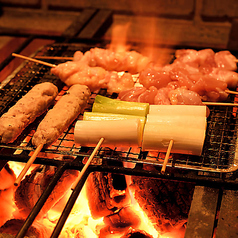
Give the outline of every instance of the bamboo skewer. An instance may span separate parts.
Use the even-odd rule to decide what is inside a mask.
[[[230,94],[234,94],[238,95],[238,92],[237,91],[225,90],[226,93]]]
[[[84,166],[80,173],[71,189],[74,190],[76,186],[81,179],[84,174],[87,170],[89,166],[95,155],[99,149],[104,140],[104,138],[101,138],[98,143],[94,149],[87,162]]]
[[[53,68],[57,66],[56,65],[49,63],[39,60],[37,60],[33,58],[29,57],[14,53],[12,53],[12,57],[13,56],[27,60],[32,61],[36,63],[39,63]]]
[[[36,63],[39,63],[53,68],[58,66],[54,64],[53,64],[43,61],[39,60],[29,57],[14,53],[12,53],[12,57],[13,56],[27,60],[32,61]],[[204,104],[208,105],[224,105],[224,103],[214,103],[208,104],[211,102],[204,102]],[[226,90],[224,91],[230,94],[237,94],[238,96],[238,92],[229,90]],[[54,59],[63,59],[68,58],[66,57],[65,57],[52,56],[52,60],[53,58],[54,57]],[[49,56],[44,56],[40,56],[38,57],[44,59],[44,58],[45,57],[45,59],[49,59],[51,59],[47,57]],[[67,57],[69,58],[67,59],[74,59],[71,57]],[[227,103],[227,106],[231,106],[233,105],[228,105]],[[137,75],[136,76],[137,78]]]
[[[40,152],[42,149],[44,145],[42,144],[40,144],[36,149],[30,158],[25,165],[23,169],[17,178],[14,183],[15,186],[18,186],[24,176],[27,172],[28,170],[35,160],[37,156]]]
[[[215,102],[203,102],[203,104],[209,106],[209,105],[212,106],[238,106],[238,103],[229,103]]]
[[[35,59],[46,59],[61,60],[72,60],[75,58],[71,57],[57,56],[35,56]]]
[[[171,140],[170,141],[166,154],[163,165],[161,171],[161,173],[165,173],[166,168],[169,158],[174,142],[173,139]]]

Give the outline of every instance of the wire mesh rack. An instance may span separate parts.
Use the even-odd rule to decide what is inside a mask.
[[[238,127],[237,110],[237,106],[209,106],[210,114],[207,120],[207,125],[206,136],[202,154],[201,156],[171,154],[167,167],[175,167],[179,169],[186,169],[207,172],[225,173],[236,171],[238,163],[237,154],[237,131]],[[47,81],[51,82],[58,86],[60,92],[56,101],[67,91],[67,87],[54,75],[50,71],[50,67],[27,61],[3,82],[0,88],[0,115],[7,111],[13,105],[36,84]],[[165,153],[144,151],[140,148],[124,147],[116,147],[114,148],[102,147],[95,157],[98,158],[97,163],[103,160],[114,160],[118,161],[156,165],[160,166],[163,164]],[[62,155],[89,157],[93,149],[89,147],[82,147],[74,143],[74,123],[49,147],[42,150],[39,156],[45,158],[56,158]],[[18,154],[30,156],[33,153],[34,149],[31,143],[31,138],[37,126],[44,116],[43,114],[22,132],[15,142],[7,145],[0,144],[0,155],[11,154]],[[42,47],[33,56],[51,56],[72,57],[77,50],[84,52],[94,46],[85,44],[53,44]],[[105,89],[101,89],[100,91],[92,93],[87,107],[84,109],[90,111],[95,97],[98,94],[114,98],[116,95],[109,95]],[[229,95],[229,102],[236,102],[238,99],[235,95]],[[46,62],[57,64],[61,63],[66,60],[49,60]],[[82,115],[77,119],[81,119]]]

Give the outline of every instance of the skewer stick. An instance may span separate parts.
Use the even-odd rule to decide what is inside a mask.
[[[163,165],[161,171],[161,173],[164,173],[166,169],[166,168],[169,158],[172,148],[172,147],[174,143],[173,139],[171,140],[170,141],[166,154]]]
[[[209,105],[214,106],[238,106],[238,103],[229,103],[215,102],[203,102],[204,105],[208,105],[209,107]]]
[[[14,183],[15,186],[18,186],[24,176],[27,172],[28,170],[35,160],[37,156],[42,149],[44,145],[42,144],[40,144],[36,149],[28,161],[25,165],[23,169],[17,178]]]
[[[39,63],[53,68],[57,66],[56,65],[49,63],[39,60],[37,60],[33,58],[29,57],[14,53],[12,53],[12,57],[13,56],[27,60],[32,61],[36,63]]]
[[[75,58],[71,57],[57,56],[38,56],[40,55],[34,57],[37,59],[46,59],[61,60],[72,60]]]
[[[238,92],[237,91],[225,90],[225,92],[230,94],[234,94],[238,95]]]
[[[86,171],[94,157],[100,147],[104,140],[104,138],[101,138],[98,143],[94,149],[87,162],[84,166],[80,173],[71,189],[74,190],[76,186],[81,179],[83,175]]]
[[[12,53],[12,57],[13,56],[27,60],[42,64],[50,67],[57,67],[55,66],[57,65],[53,64],[39,60],[29,57],[14,53]],[[37,56],[34,58],[43,59],[54,59],[63,60],[61,59],[68,60],[73,60],[73,57],[69,57],[53,56]],[[236,91],[226,90],[224,91],[230,94],[237,94],[238,96],[238,92]],[[134,79],[138,78],[138,74],[134,74],[136,75],[132,75]]]

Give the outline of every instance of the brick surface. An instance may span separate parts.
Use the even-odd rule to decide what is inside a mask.
[[[114,10],[112,27],[106,33],[105,38],[110,40],[112,30],[115,25],[122,24],[126,24],[130,26],[127,37],[129,41],[140,42],[145,42],[150,44],[188,45],[190,46],[225,48],[230,45],[231,39],[235,45],[235,49],[238,48],[237,40],[237,36],[233,37],[230,33],[232,23],[238,14],[238,0],[170,0],[166,1],[162,0],[119,0],[115,1],[107,0],[81,0],[77,1],[73,0],[0,0],[0,3],[12,3],[10,7],[2,8],[3,12],[0,22],[0,27],[14,29],[21,31],[48,32],[59,35],[72,24],[76,17],[80,14],[82,9],[88,8],[105,9],[110,9]],[[14,4],[27,4],[31,5],[26,11],[22,8],[14,7]],[[32,9],[32,4],[36,4],[41,2],[41,9]],[[201,18],[201,15],[206,17]]]
[[[100,9],[110,9],[118,11],[127,11],[140,14],[145,14],[147,13],[159,15],[163,14],[164,15],[172,15],[185,16],[192,14],[194,7],[194,0],[170,0],[166,1],[162,0],[119,0],[115,1],[107,0],[82,0],[78,1],[72,0],[64,1],[66,0],[46,0],[49,6],[54,7],[65,7],[69,8],[76,7],[74,8],[92,7]]]
[[[238,15],[238,1],[236,0],[225,0],[227,1],[221,0],[203,0],[203,5],[201,14],[204,16],[209,17],[229,17],[227,18],[237,17]]]
[[[40,6],[40,2],[42,1],[39,0],[0,0],[0,2],[4,7],[4,5],[6,6],[10,6],[14,5],[19,6],[29,6],[31,7],[36,6]]]
[[[18,31],[29,31],[41,33],[39,32],[48,32],[54,35],[61,35],[64,30],[69,26],[80,13],[68,13],[70,14],[59,12],[45,12],[37,10],[33,10],[27,9],[25,10],[21,9],[15,10],[10,9],[5,9],[1,16],[0,23],[0,27],[4,29],[4,28],[15,29]]]

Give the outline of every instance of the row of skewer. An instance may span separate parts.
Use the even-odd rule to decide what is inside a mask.
[[[41,150],[43,149],[44,145],[40,144],[35,150],[34,152],[15,181],[14,185],[18,186],[22,179],[25,175],[31,166],[34,162]],[[101,138],[88,159],[86,163],[81,171],[79,176],[75,182],[75,184],[72,189],[74,189],[76,184],[78,183],[83,175],[87,170],[93,159],[95,155],[103,143],[104,139],[106,138]],[[48,66],[52,68],[57,67],[57,65],[53,64],[34,58],[28,57],[21,55],[13,53],[12,56],[20,58],[26,60],[41,64]],[[174,142],[175,141],[171,140],[168,147],[163,164],[161,169],[161,173],[164,173],[166,169],[167,164],[169,160],[170,155]],[[204,101],[204,105],[208,105],[227,106],[236,106],[236,103],[205,102]],[[46,59],[50,59],[63,60],[61,59],[67,60],[71,60],[74,58],[70,57],[59,57],[41,56],[37,58]],[[238,92],[234,91],[226,90],[227,93],[232,94],[238,94]]]

